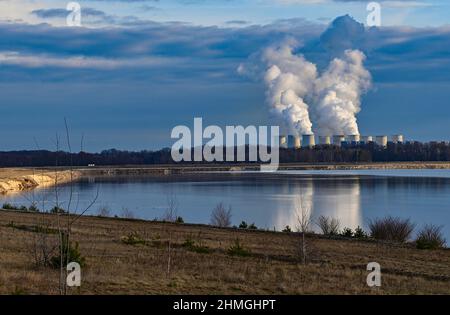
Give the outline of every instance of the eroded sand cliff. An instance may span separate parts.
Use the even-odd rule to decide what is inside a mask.
[[[15,169],[0,169],[0,194],[12,193],[35,188],[40,187],[52,186],[58,183],[66,183],[79,177],[80,173],[77,171],[61,170],[63,171],[45,170],[23,169],[13,168]]]

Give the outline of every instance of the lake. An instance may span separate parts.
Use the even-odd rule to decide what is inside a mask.
[[[255,224],[260,228],[281,230],[287,225],[294,229],[297,224],[297,212],[303,208],[310,209],[312,221],[321,215],[340,219],[341,227],[349,227],[353,229],[360,226],[366,229],[369,219],[390,215],[409,218],[420,227],[426,223],[442,225],[445,236],[450,241],[450,170],[359,170],[355,171],[283,171],[275,173],[246,172],[242,173],[224,173],[168,176],[164,177],[143,176],[125,177],[93,177],[83,178],[73,184],[60,186],[58,196],[63,208],[67,206],[71,188],[73,192],[71,207],[79,212],[91,202],[98,192],[98,198],[87,214],[97,214],[100,207],[107,207],[113,215],[121,216],[126,208],[138,218],[150,219],[161,218],[164,214],[170,200],[176,200],[177,214],[190,223],[209,223],[212,210],[219,202],[231,207],[233,224],[238,225],[242,221]],[[49,209],[54,206],[55,188],[41,188],[35,190],[12,195],[0,196],[0,202],[9,202],[19,205],[28,205],[33,201],[37,202],[39,208]]]

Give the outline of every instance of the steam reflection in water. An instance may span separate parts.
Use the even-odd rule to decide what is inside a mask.
[[[297,225],[297,212],[300,205],[309,208],[312,222],[322,215],[340,219],[341,228],[348,227],[353,229],[359,226],[366,228],[369,219],[390,215],[410,218],[419,227],[426,223],[442,225],[446,238],[450,240],[450,178],[398,177],[351,175],[328,175],[270,174],[200,174],[195,176],[139,177],[99,177],[85,178],[73,185],[73,196],[72,207],[78,203],[79,210],[88,205],[99,188],[99,197],[95,205],[88,214],[97,214],[98,208],[104,206],[108,207],[113,215],[121,215],[122,209],[126,208],[134,213],[136,217],[147,219],[161,218],[167,206],[167,195],[174,194],[178,202],[178,215],[182,216],[185,222],[196,223],[209,223],[212,210],[217,203],[221,202],[232,207],[232,224],[237,225],[244,220],[249,224],[254,222],[259,228],[282,230],[287,224],[294,230]],[[16,195],[0,196],[0,202],[8,202],[27,205],[33,200],[38,201],[38,206],[42,209],[41,200],[46,200],[45,208],[49,209],[54,206],[54,190],[50,188]],[[59,198],[63,208],[69,199],[69,186],[60,187]],[[317,225],[312,226],[317,232]]]

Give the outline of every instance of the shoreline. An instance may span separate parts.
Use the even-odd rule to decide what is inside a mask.
[[[0,195],[2,194],[15,193],[40,187],[47,187],[56,185],[58,183],[66,183],[77,179],[81,176],[81,172],[66,170],[57,171],[49,169],[45,170],[39,170],[27,168],[15,168],[11,169],[0,169]]]
[[[40,187],[46,187],[55,185],[56,181],[59,183],[67,183],[84,176],[127,176],[150,175],[158,176],[179,175],[192,175],[200,173],[231,172],[260,171],[260,164],[231,164],[227,165],[219,164],[192,165],[186,164],[174,164],[172,165],[134,165],[112,166],[78,167],[73,167],[72,171],[65,167],[60,167],[32,168],[28,167],[18,168],[0,168],[0,194],[15,193]],[[305,170],[305,171],[312,170],[330,171],[343,170],[389,170],[412,169],[450,169],[450,162],[378,162],[374,163],[334,163],[336,164],[324,163],[309,164],[303,163],[296,163],[280,164],[278,171]]]

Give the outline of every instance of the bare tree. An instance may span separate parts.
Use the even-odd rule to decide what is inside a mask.
[[[135,217],[134,213],[130,210],[129,209],[124,207],[123,209],[122,207],[121,216],[123,218],[130,219],[134,219]]]
[[[228,209],[226,209],[223,203],[221,202],[214,208],[212,213],[211,216],[211,225],[221,227],[227,227],[231,226],[231,222],[232,212],[231,206],[230,205]]]
[[[339,232],[340,227],[340,223],[339,219],[333,218],[328,217],[321,215],[317,220],[316,224],[318,225],[324,235],[337,235]]]
[[[307,258],[307,245],[305,235],[306,233],[310,232],[311,219],[310,218],[311,214],[311,210],[309,205],[305,201],[304,195],[300,195],[297,199],[296,209],[297,221],[297,229],[301,234],[300,248],[302,259],[303,264],[306,264]]]
[[[103,217],[109,217],[111,216],[111,212],[107,206],[101,206],[100,208],[99,206],[98,212],[98,216]]]
[[[166,201],[167,199],[167,204],[164,215],[163,214],[162,220],[165,221],[170,222],[174,222],[177,220],[178,202],[176,195],[173,191],[171,191],[167,194]]]

